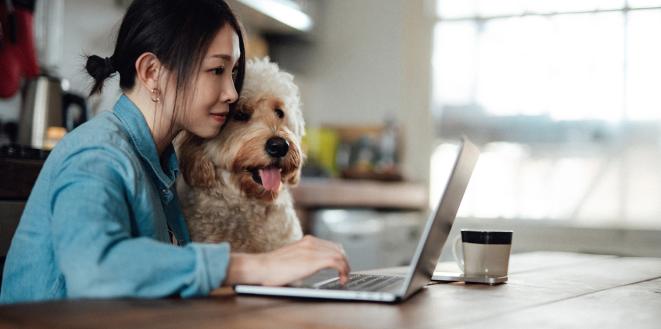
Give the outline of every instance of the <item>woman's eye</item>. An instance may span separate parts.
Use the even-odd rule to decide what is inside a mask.
[[[276,115],[281,119],[284,118],[285,115],[283,110],[279,108],[276,108],[275,111]]]
[[[237,70],[236,68],[232,70],[232,77],[233,81],[237,81],[236,80],[238,73],[238,68]]]
[[[224,67],[218,67],[216,68],[215,68],[211,70],[213,74],[218,75],[222,75],[224,73],[225,69]]]

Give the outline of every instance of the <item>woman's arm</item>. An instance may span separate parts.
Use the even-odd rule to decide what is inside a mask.
[[[151,218],[132,218],[128,184],[149,184],[140,180],[130,162],[120,154],[115,154],[113,150],[97,148],[80,152],[65,161],[62,170],[53,177],[51,189],[51,224],[54,253],[57,263],[65,278],[68,297],[160,297],[176,294],[186,297],[204,295],[217,288],[224,279],[229,259],[229,246],[225,244],[214,245],[192,243],[183,248],[157,241],[150,237],[136,237],[133,225],[138,221],[151,221]]]

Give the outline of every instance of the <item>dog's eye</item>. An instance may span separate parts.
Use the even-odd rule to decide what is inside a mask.
[[[241,111],[237,111],[233,113],[232,118],[237,121],[240,121],[245,122],[250,120],[250,114],[246,112]]]
[[[231,73],[232,75],[232,79],[235,83],[237,79],[239,74],[239,70],[238,66],[235,66],[232,71]]]
[[[276,108],[275,111],[276,115],[281,119],[284,118],[285,115],[283,110],[279,108]]]

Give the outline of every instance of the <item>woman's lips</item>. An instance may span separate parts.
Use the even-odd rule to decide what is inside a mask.
[[[212,119],[221,124],[225,122],[226,121],[227,113],[211,113],[210,115]]]

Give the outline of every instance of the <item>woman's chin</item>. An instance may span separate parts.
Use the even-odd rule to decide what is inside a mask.
[[[199,137],[205,139],[207,139],[215,137],[219,134],[220,130],[220,126],[216,127],[208,127],[205,129],[200,129],[197,131],[193,131],[194,134]]]

